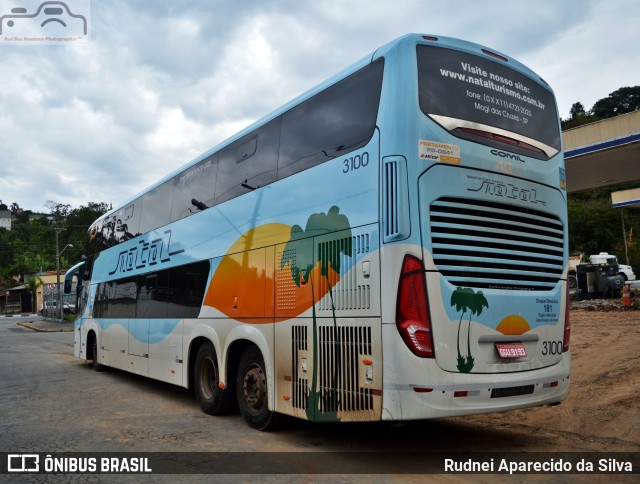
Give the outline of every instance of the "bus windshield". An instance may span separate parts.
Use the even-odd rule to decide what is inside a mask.
[[[511,68],[506,64],[473,54],[434,46],[418,45],[417,50],[420,109],[427,115],[457,136],[493,146],[509,145],[510,149],[533,157],[549,159],[561,149],[556,106],[552,92],[538,82]]]

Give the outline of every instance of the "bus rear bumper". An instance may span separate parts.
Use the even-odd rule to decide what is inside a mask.
[[[382,420],[410,420],[469,415],[505,411],[559,403],[567,398],[570,378],[570,353],[565,353],[557,364],[544,368],[516,373],[494,374],[479,374],[445,373],[440,375],[441,382],[446,379],[446,383],[433,385],[408,383],[400,384],[384,384]]]

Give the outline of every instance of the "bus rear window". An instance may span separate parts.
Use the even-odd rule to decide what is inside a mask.
[[[421,111],[456,135],[489,145],[502,144],[511,145],[511,150],[540,158],[549,158],[560,150],[560,134],[556,105],[552,92],[540,83],[500,62],[472,54],[434,46],[418,45],[417,49],[419,100]]]

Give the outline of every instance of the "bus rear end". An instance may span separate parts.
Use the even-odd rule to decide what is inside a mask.
[[[383,283],[383,294],[396,294],[396,304],[383,309],[385,368],[384,419],[410,419],[492,412],[560,402],[567,397],[570,373],[569,324],[566,292],[567,236],[566,189],[558,114],[552,91],[540,77],[508,56],[476,45],[452,39],[408,35],[384,55],[399,67],[387,81],[387,90],[402,85],[402,98],[395,88],[390,96],[401,108],[402,118],[382,125],[382,265],[388,276]]]

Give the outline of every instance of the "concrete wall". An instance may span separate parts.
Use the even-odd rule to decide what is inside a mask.
[[[640,132],[640,111],[629,113],[612,118],[580,126],[563,132],[564,151],[567,151],[621,138],[627,137]]]

